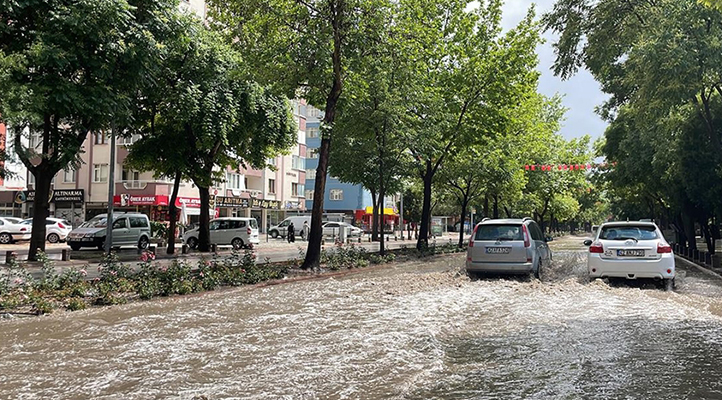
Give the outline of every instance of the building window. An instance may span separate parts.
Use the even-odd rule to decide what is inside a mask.
[[[306,179],[309,180],[315,180],[316,178],[316,169],[307,169],[306,172]]]
[[[335,201],[339,201],[343,200],[343,190],[339,189],[331,189],[330,192],[330,200]]]
[[[301,170],[305,169],[305,159],[299,156],[293,155],[292,158],[292,168],[294,169]]]
[[[94,140],[94,144],[98,145],[101,144],[105,144],[106,142],[106,135],[104,134],[105,133],[101,131],[99,132],[94,132],[93,135]]]
[[[312,190],[305,190],[305,196],[306,200],[313,200],[314,195],[314,191]]]
[[[140,139],[140,135],[136,134],[126,137],[121,137],[119,143],[121,145],[129,146],[131,145]]]
[[[131,170],[123,166],[121,176],[121,181],[124,183],[126,188],[138,188],[142,187],[142,183],[140,180],[140,172]]]
[[[229,172],[226,172],[226,185],[227,189],[236,190],[240,190],[245,189],[244,184],[245,180],[243,175]]]
[[[275,179],[269,179],[268,182],[268,192],[271,194],[276,194]]]
[[[318,138],[319,136],[319,128],[315,127],[307,127],[306,134],[307,138]]]
[[[74,170],[64,170],[63,182],[66,183],[75,183],[76,181],[76,175],[77,171],[73,169]]]
[[[276,165],[277,167],[277,159],[275,158],[269,158],[268,160],[268,164],[275,167]]]
[[[94,164],[93,167],[93,182],[97,183],[102,182],[107,182],[108,178],[108,164]]]
[[[293,182],[291,183],[292,195],[292,196],[299,197],[303,197],[305,189],[305,185]]]
[[[30,132],[29,143],[29,148],[34,149],[39,149],[42,145],[42,132],[38,131],[32,131]]]
[[[307,159],[317,159],[318,157],[318,149],[314,149],[312,148],[307,150]]]

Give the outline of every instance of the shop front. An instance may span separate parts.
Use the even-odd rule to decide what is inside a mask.
[[[114,196],[114,203],[115,211],[120,212],[139,212],[147,215],[151,221],[170,221],[170,215],[169,206],[170,200],[168,195],[141,195],[121,194]],[[200,214],[200,198],[177,197],[175,203],[178,210],[177,216],[177,220],[185,225],[198,223]],[[215,217],[218,213],[213,209],[209,211],[210,217]]]
[[[70,222],[73,227],[77,227],[84,221],[85,209],[85,194],[84,189],[73,189],[69,190],[51,190],[49,200],[49,216],[64,219]],[[15,197],[15,203],[23,207],[23,217],[32,218],[35,214],[33,203],[35,199],[35,190],[29,190],[27,191],[17,191]]]
[[[226,196],[215,196],[215,204],[221,216],[236,217],[251,217],[256,219],[262,233],[266,232],[268,227],[278,223],[285,218],[285,210],[283,209],[284,203],[276,200],[268,200],[252,198],[246,198]]]
[[[355,211],[354,220],[355,225],[362,228],[366,232],[368,233],[372,231],[373,207],[366,207],[365,209],[357,210]],[[387,207],[383,209],[382,220],[382,225],[386,232],[392,232],[395,228],[399,226],[399,216],[393,208]]]

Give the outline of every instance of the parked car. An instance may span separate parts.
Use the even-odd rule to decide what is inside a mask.
[[[230,217],[226,218],[218,218],[210,221],[210,242],[219,245],[232,245],[234,249],[239,249],[245,247],[250,247],[259,243],[258,229],[258,225],[255,218]],[[183,236],[183,242],[192,248],[196,248],[198,245],[199,228],[195,228],[186,232]]]
[[[670,246],[654,222],[611,222],[602,224],[598,230],[593,240],[586,240],[584,245],[589,246],[587,262],[590,279],[603,278],[648,279],[655,279],[662,283],[667,290],[673,290],[676,275],[674,254]]]
[[[278,225],[272,226],[268,229],[268,233],[273,239],[278,237],[285,238],[288,232],[288,227],[292,221],[294,225],[295,231],[296,236],[300,236],[302,239],[306,239],[302,227],[303,229],[304,222],[307,222],[310,227],[311,221],[311,215],[302,215],[296,216],[289,217],[285,219],[280,223]]]
[[[11,217],[0,217],[0,244],[10,244],[16,241],[26,240],[30,240],[31,237],[32,227],[21,223],[22,219]]]
[[[71,224],[66,220],[61,219],[57,218],[49,217],[46,220],[46,240],[51,243],[57,243],[61,241],[65,241],[68,235],[72,230]],[[32,226],[33,219],[27,219],[21,222],[27,225]]]
[[[350,224],[343,222],[327,222],[322,225],[323,229],[323,236],[330,237],[339,236],[341,227],[347,228],[347,237],[361,237],[363,234],[363,230]]]
[[[145,214],[137,213],[113,213],[113,230],[112,247],[129,246],[136,246],[140,249],[147,249],[150,243],[151,231],[149,219]],[[66,240],[69,246],[76,251],[83,247],[96,247],[102,250],[105,243],[108,219],[106,214],[100,214],[71,231],[68,235]]]
[[[522,219],[485,219],[475,227],[469,242],[467,253],[466,272],[470,276],[486,273],[525,274],[533,274],[536,278],[540,278],[542,267],[551,264],[552,258],[552,253],[542,232],[538,225],[530,218]]]

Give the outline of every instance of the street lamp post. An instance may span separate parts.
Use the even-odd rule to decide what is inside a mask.
[[[110,254],[112,247],[113,221],[113,212],[114,188],[115,180],[114,180],[116,145],[116,130],[114,122],[111,126],[110,159],[108,177],[108,199],[106,236],[104,249],[107,254]]]

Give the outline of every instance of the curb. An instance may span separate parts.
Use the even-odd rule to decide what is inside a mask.
[[[722,275],[718,273],[707,268],[701,266],[682,257],[675,254],[675,260],[678,261],[682,261],[682,263],[691,266],[695,267],[695,268],[704,273],[714,277],[720,280],[722,280]]]

